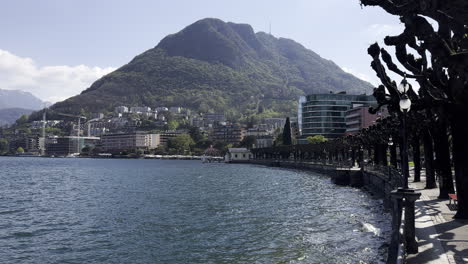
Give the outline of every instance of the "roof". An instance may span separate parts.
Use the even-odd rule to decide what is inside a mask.
[[[244,148],[228,148],[228,152],[233,153],[240,153],[251,152],[248,149]]]

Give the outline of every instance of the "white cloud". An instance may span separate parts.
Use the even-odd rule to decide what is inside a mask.
[[[109,67],[105,68],[95,67],[90,67],[85,65],[71,66],[47,66],[41,67],[37,66],[33,59],[21,57],[15,55],[7,51],[0,49],[0,89],[16,89],[30,92],[43,100],[54,102],[60,101],[72,96],[76,95],[91,85],[95,81],[104,75],[113,71],[117,68]]]
[[[343,68],[341,69],[347,73],[351,74],[360,79],[368,82],[374,85],[376,85],[378,82],[377,78],[373,78],[366,74],[362,73],[359,72],[350,68],[345,67],[341,67]]]
[[[387,36],[393,36],[400,35],[404,30],[404,25],[402,24],[372,24],[363,30],[362,33],[363,37],[370,42],[381,41]]]

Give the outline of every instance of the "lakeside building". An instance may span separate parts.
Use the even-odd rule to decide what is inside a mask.
[[[370,107],[359,105],[354,107],[346,112],[346,131],[345,135],[353,135],[359,132],[361,129],[371,127],[377,120],[377,119],[385,117],[387,114],[385,110],[381,111],[376,114],[370,114],[368,110]]]
[[[246,130],[244,136],[253,136],[257,137],[260,136],[264,136],[271,135],[272,133],[272,132],[262,128],[258,127],[253,127],[255,128],[250,128]]]
[[[228,152],[225,155],[225,162],[230,163],[242,162],[250,160],[253,156],[253,154],[248,149],[244,148],[228,148]]]
[[[130,133],[123,133],[107,134],[103,135],[101,141],[102,149],[105,151],[119,151],[141,149],[153,149],[157,148],[160,144],[160,134],[149,134],[142,132],[132,132]]]
[[[265,148],[272,147],[273,145],[274,139],[272,135],[265,135],[263,136],[257,136],[256,139],[255,148]]]
[[[346,122],[346,115],[347,111],[353,108],[353,105],[358,105],[366,107],[376,104],[375,98],[371,95],[349,95],[345,93],[341,93],[335,94],[332,93],[328,94],[312,94],[300,99],[299,102],[300,102],[298,114],[298,120],[300,120],[298,129],[302,132],[298,143],[307,143],[306,137],[310,136],[321,135],[327,138],[337,138],[345,135],[347,127]]]
[[[45,142],[44,138],[38,135],[31,135],[33,136],[28,136],[26,139],[25,149],[27,152],[34,153],[41,153],[41,149],[42,151],[45,147]]]
[[[80,153],[83,148],[87,146],[94,146],[98,145],[100,141],[100,137],[87,137],[67,136],[62,137],[54,137],[46,139],[46,154],[50,156],[59,156],[63,157],[68,156],[74,154]]]
[[[179,135],[188,133],[188,131],[186,130],[169,130],[162,133],[160,135],[160,145],[165,146],[167,146],[170,139],[177,137]]]
[[[224,142],[230,144],[236,144],[241,142],[245,135],[245,129],[240,126],[241,125],[233,124],[218,124],[213,127],[212,133],[211,131],[210,135],[210,139],[213,141],[217,141]]]

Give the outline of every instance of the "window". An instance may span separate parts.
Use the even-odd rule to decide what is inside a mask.
[[[243,158],[245,158],[245,154],[243,154]]]
[[[235,154],[235,158],[239,157],[237,156],[239,155]]]

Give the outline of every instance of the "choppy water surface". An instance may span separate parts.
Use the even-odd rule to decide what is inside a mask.
[[[378,227],[389,227],[389,218],[383,215],[380,203],[359,190],[332,185],[329,178],[311,173],[247,165],[205,164],[197,161],[119,160],[17,158],[2,157],[0,163],[0,263],[243,263],[361,263],[377,263],[381,258],[384,240],[361,226],[368,224]]]

